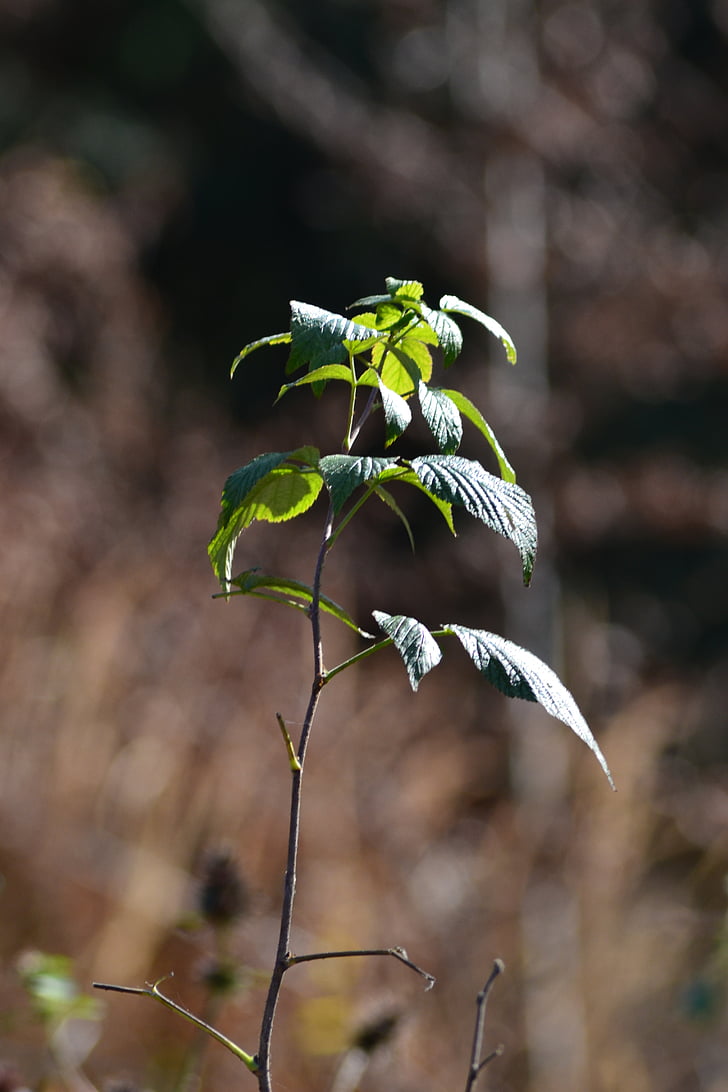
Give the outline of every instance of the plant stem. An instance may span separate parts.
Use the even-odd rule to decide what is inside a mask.
[[[258,1054],[256,1060],[258,1067],[257,1073],[260,1092],[271,1092],[271,1041],[276,1009],[284,974],[290,965],[290,941],[296,885],[300,827],[301,796],[303,772],[310,733],[325,679],[321,636],[319,604],[322,574],[333,524],[333,505],[330,504],[318,554],[312,588],[313,596],[309,611],[312,630],[313,652],[313,676],[310,696],[297,751],[298,769],[292,769],[291,795],[287,859],[282,902],[279,937],[275,962],[271,978],[262,1021]]]

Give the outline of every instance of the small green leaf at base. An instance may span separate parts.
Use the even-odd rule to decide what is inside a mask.
[[[234,595],[242,594],[254,596],[293,607],[307,614],[313,601],[313,591],[311,587],[297,580],[261,574],[257,569],[248,569],[232,578],[229,582],[239,590],[229,594]],[[327,596],[320,594],[319,599],[320,610],[333,616],[364,638],[374,639],[373,635],[359,627],[344,608]]]
[[[547,712],[567,725],[593,752],[613,788],[614,782],[605,759],[573,697],[552,669],[531,652],[498,635],[482,630],[475,630],[455,624],[446,624],[442,627],[456,636],[476,667],[487,680],[505,695],[539,703]]]
[[[416,691],[421,680],[428,672],[440,662],[442,654],[439,646],[430,632],[423,624],[413,618],[400,615],[394,616],[375,610],[372,615],[384,633],[390,638],[400,654],[406,667],[412,689]]]

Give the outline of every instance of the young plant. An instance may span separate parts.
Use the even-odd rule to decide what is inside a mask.
[[[285,973],[295,964],[316,959],[371,955],[391,955],[424,976],[430,986],[435,980],[410,961],[402,948],[297,954],[290,949],[298,859],[302,785],[308,745],[322,691],[335,677],[364,659],[393,645],[401,657],[413,690],[442,657],[441,643],[456,638],[481,674],[505,695],[538,703],[573,730],[594,753],[611,784],[608,766],[574,699],[552,670],[532,653],[495,633],[446,621],[435,628],[413,617],[376,610],[372,614],[381,636],[377,638],[360,626],[346,609],[323,593],[323,574],[327,556],[369,501],[381,501],[401,521],[412,545],[413,531],[391,488],[395,482],[421,492],[455,535],[454,510],[461,509],[512,542],[519,553],[524,583],[530,584],[536,553],[537,529],[531,498],[516,482],[514,471],[482,413],[460,390],[433,385],[433,350],[447,371],[455,362],[462,348],[462,332],[453,315],[470,317],[502,341],[509,362],[517,361],[512,338],[493,318],[453,296],[444,296],[436,310],[426,305],[422,283],[388,278],[385,292],[356,301],[352,319],[303,303],[292,301],[290,330],[246,344],[232,365],[232,374],[259,347],[290,346],[279,397],[307,385],[320,398],[332,382],[346,385],[349,405],[341,429],[341,451],[324,454],[314,445],[260,454],[232,473],[224,484],[218,528],[209,545],[209,557],[225,598],[250,595],[286,605],[305,614],[311,627],[313,666],[309,698],[299,737],[295,743],[281,714],[276,714],[286,747],[291,774],[290,824],[279,936],[255,1055],[248,1054],[210,1029],[255,1074],[261,1092],[271,1091],[271,1044],[277,1005]],[[239,535],[256,521],[283,523],[308,511],[321,495],[327,502],[311,584],[251,569],[235,573],[233,561]],[[324,612],[354,631],[366,644],[361,650],[332,668],[324,668],[321,619]],[[435,451],[409,458],[389,452],[411,423],[416,405],[432,437]],[[473,1050],[465,1088],[470,1090],[493,1054],[479,1061],[486,999],[501,965],[499,961],[479,998]],[[458,456],[465,421],[481,435],[499,472],[496,476],[477,461]],[[353,451],[365,423],[378,413],[383,423],[382,455],[358,455]],[[167,1003],[156,985],[143,992]]]

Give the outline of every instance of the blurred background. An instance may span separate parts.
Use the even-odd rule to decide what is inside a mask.
[[[433,992],[395,960],[345,960],[295,968],[288,974],[273,1053],[280,1090],[450,1090],[464,1087],[477,995],[497,955],[507,963],[487,1009],[486,1049],[505,1044],[479,1085],[502,1092],[724,1092],[728,1088],[726,878],[728,871],[728,429],[728,3],[724,0],[277,0],[0,0],[0,597],[0,1088],[222,1090],[255,1082],[217,1043],[209,1047],[202,1083],[187,1070],[194,1029],[147,999],[104,994],[96,1011],[44,1008],[21,983],[34,951],[69,956],[68,981],[85,995],[94,979],[137,986],[174,971],[170,997],[206,1012],[210,962],[221,944],[240,969],[238,988],[215,1015],[221,1028],[253,1052],[275,940],[285,848],[289,775],[274,713],[300,725],[309,688],[310,640],[304,620],[250,600],[220,603],[206,555],[226,474],[255,455],[320,438],[336,451],[341,431],[329,405],[297,392],[273,410],[285,350],[252,356],[244,379],[229,383],[229,363],[245,341],[286,329],[291,297],[339,312],[391,276],[422,279],[429,303],[451,291],[499,318],[520,348],[515,370],[496,341],[464,319],[465,351],[454,383],[482,407],[537,507],[542,546],[531,589],[522,589],[515,550],[462,516],[457,540],[408,497],[417,554],[390,513],[375,511],[329,560],[327,591],[366,624],[372,608],[489,628],[530,647],[555,667],[575,695],[610,763],[619,791],[613,795],[586,747],[540,709],[492,693],[455,647],[414,697],[394,653],[367,662],[326,689],[307,767],[295,950],[400,945],[439,980]],[[319,507],[286,528],[254,526],[238,546],[237,565],[310,580],[323,513]],[[191,926],[214,861],[239,870],[232,918]],[[355,640],[325,627],[329,664],[357,650]],[[472,435],[462,451],[496,469]]]

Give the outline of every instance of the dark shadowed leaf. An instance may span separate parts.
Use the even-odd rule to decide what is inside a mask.
[[[433,494],[451,503],[460,505],[488,526],[513,542],[521,555],[524,584],[530,583],[537,546],[537,529],[531,498],[519,486],[496,477],[485,470],[478,462],[453,455],[432,455],[414,458],[409,464],[425,487]]]
[[[613,781],[605,759],[573,697],[552,669],[530,652],[498,635],[481,630],[475,630],[455,624],[447,624],[443,627],[455,634],[475,665],[484,677],[505,695],[539,703],[552,715],[570,727],[595,754],[612,787]]]
[[[291,350],[286,369],[286,374],[291,374],[301,367],[308,366],[310,370],[329,364],[341,363],[347,355],[343,341],[364,341],[372,338],[372,330],[340,315],[297,301],[291,301]]]
[[[320,472],[330,493],[335,513],[339,512],[348,498],[356,488],[381,474],[383,470],[396,464],[396,459],[383,457],[354,456],[346,455],[331,455],[322,457],[318,464]]]
[[[462,421],[458,408],[452,399],[443,391],[436,388],[429,388],[420,381],[418,390],[421,409],[426,422],[441,452],[452,455],[459,447],[462,437]]]
[[[404,398],[386,386],[383,381],[379,379],[379,388],[385,419],[385,447],[390,446],[406,429],[411,422],[412,416],[408,405]]]
[[[440,648],[428,629],[414,618],[399,615],[393,616],[374,610],[373,615],[377,623],[386,635],[390,638],[402,657],[411,683],[412,689],[416,691],[423,676],[439,663],[442,657]]]
[[[438,342],[443,352],[445,366],[449,367],[461,352],[463,340],[460,328],[442,309],[438,311],[422,305],[422,315],[437,336]]]

